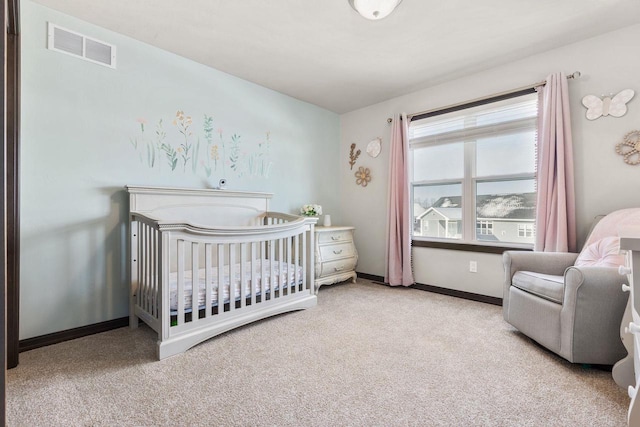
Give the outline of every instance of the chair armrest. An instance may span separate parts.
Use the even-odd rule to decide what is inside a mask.
[[[565,273],[565,284],[563,306],[561,316],[561,352],[570,355],[572,363],[581,363],[586,360],[590,363],[612,365],[627,354],[620,337],[620,325],[628,299],[629,294],[622,291],[621,286],[627,279],[619,274],[617,268],[611,267],[572,267],[567,269]]]
[[[532,271],[544,274],[556,275],[558,276],[563,275],[565,270],[569,267],[573,265],[578,255],[577,253],[553,252],[508,251],[503,252],[503,260],[505,272],[503,288],[503,312],[506,320],[508,319],[509,301],[509,290],[513,276],[518,271]]]
[[[573,265],[578,256],[578,253],[552,252],[539,252],[517,251],[506,251],[502,254],[505,267],[505,271],[508,275],[510,281],[516,271],[531,271],[544,274],[555,275],[563,275],[566,269]]]

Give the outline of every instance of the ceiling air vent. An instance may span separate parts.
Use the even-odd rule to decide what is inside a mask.
[[[49,49],[75,56],[97,64],[104,65],[112,68],[116,68],[116,47],[111,45],[58,26],[49,22],[48,25],[48,42],[47,47]]]

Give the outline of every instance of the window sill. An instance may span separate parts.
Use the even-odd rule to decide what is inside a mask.
[[[438,241],[422,240],[412,240],[412,247],[421,247],[453,250],[486,253],[501,254],[506,251],[513,250],[532,251],[533,249],[529,247],[513,246],[484,245],[467,243]]]

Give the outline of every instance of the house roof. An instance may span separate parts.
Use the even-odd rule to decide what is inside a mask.
[[[536,193],[519,193],[521,194],[491,195],[478,196],[476,204],[476,214],[478,218],[495,219],[535,219],[535,213]]]
[[[479,219],[516,219],[531,220],[535,219],[535,213],[536,193],[516,193],[509,194],[481,195],[477,197],[476,204],[476,214]],[[453,214],[454,209],[460,211],[461,203],[461,196],[442,196],[430,207],[444,214],[449,210]],[[446,216],[451,219],[458,219],[462,217],[459,213],[457,218]],[[428,210],[417,218],[423,218]]]
[[[417,217],[417,219],[421,219],[429,213],[434,212],[438,213],[448,220],[460,220],[462,217],[462,212],[461,208],[436,208],[432,206],[424,212]]]

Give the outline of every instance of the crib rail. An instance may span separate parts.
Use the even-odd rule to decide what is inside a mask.
[[[135,328],[136,316],[141,318],[165,339],[174,335],[191,331],[200,324],[205,325],[233,316],[235,312],[257,310],[295,298],[303,293],[315,294],[313,269],[314,224],[318,220],[280,213],[268,212],[256,220],[263,226],[229,227],[207,227],[186,222],[171,222],[159,220],[140,213],[131,213],[131,325]]]

